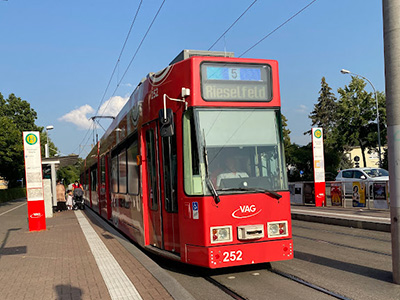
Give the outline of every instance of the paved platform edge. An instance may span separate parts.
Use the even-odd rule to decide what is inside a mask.
[[[131,242],[128,240],[109,224],[101,218],[89,208],[85,210],[86,214],[95,219],[111,234],[119,241],[121,245],[139,261],[160,283],[168,292],[173,298],[179,300],[184,299],[191,300],[195,300],[195,298],[177,281],[164,270],[148,257],[139,249]]]
[[[370,221],[358,220],[353,220],[333,217],[327,216],[321,216],[311,215],[303,213],[297,213],[292,212],[292,220],[299,220],[313,222],[342,226],[349,227],[379,231],[386,232],[391,232],[391,226],[390,224],[374,222]]]

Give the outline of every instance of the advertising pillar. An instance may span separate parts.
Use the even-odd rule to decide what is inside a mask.
[[[32,131],[28,132],[23,132],[24,150],[25,168],[26,186],[28,213],[29,231],[38,231],[46,229],[45,213],[44,196],[42,176],[41,147],[40,149],[40,133],[37,131]]]
[[[325,185],[325,176],[324,159],[323,136],[323,128],[312,128],[312,134],[313,156],[314,173],[315,201],[315,206],[319,207],[320,206],[326,206],[325,199],[326,188]]]

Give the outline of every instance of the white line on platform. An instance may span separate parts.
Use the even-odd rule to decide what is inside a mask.
[[[353,218],[368,219],[373,219],[377,220],[388,221],[390,222],[390,218],[379,217],[369,216],[352,215],[348,214],[337,213],[323,212],[319,211],[301,210],[292,209],[291,211],[297,213],[305,213],[315,215],[323,215],[339,217],[345,217],[355,219]]]
[[[1,216],[18,208],[22,206],[27,204],[27,202],[24,203],[19,205],[18,206],[11,209],[0,214],[0,216]]]
[[[109,292],[111,299],[127,299],[142,300],[141,296],[113,256],[101,240],[95,231],[84,216],[81,211],[75,211],[75,214],[78,220],[99,268]]]

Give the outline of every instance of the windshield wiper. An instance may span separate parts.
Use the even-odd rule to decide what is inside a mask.
[[[261,188],[242,187],[235,187],[233,188],[222,188],[217,190],[220,191],[249,191],[258,192],[262,193],[267,194],[276,199],[279,201],[279,200],[283,196],[277,193],[276,192]]]
[[[205,170],[206,176],[205,181],[206,179],[206,184],[209,190],[213,196],[215,202],[217,205],[220,201],[219,195],[213,184],[211,179],[210,178],[208,168],[208,156],[206,146],[205,136],[203,130],[204,141],[203,146],[203,150],[205,165]]]

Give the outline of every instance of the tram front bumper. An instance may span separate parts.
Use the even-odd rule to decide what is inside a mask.
[[[209,247],[186,245],[186,263],[211,268],[217,268],[262,263],[284,260],[288,260],[293,258],[293,239],[281,239],[281,240],[261,242],[245,243],[230,245],[221,245]]]

